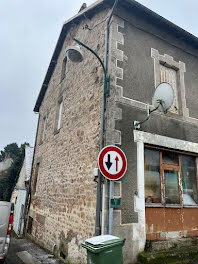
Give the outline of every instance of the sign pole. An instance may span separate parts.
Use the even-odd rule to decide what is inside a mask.
[[[114,181],[110,180],[109,183],[109,234],[112,235],[113,231],[113,210],[114,210],[111,205],[111,199],[113,199],[114,195]]]
[[[114,181],[116,180],[120,180],[124,175],[127,169],[127,160],[125,155],[123,151],[119,148],[116,146],[111,145],[104,147],[100,152],[98,158],[98,164],[100,171],[103,175],[103,176],[109,180],[109,230],[108,234],[112,235],[113,231],[113,210],[114,208],[118,208],[119,205],[120,207],[120,199],[119,201],[115,199],[114,198]]]

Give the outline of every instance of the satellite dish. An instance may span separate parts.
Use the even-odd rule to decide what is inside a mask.
[[[151,113],[157,110],[158,110],[166,114],[168,109],[172,106],[174,98],[174,91],[170,84],[164,82],[157,86],[157,87],[154,93],[153,100],[154,109],[150,110],[149,107],[149,105],[147,105],[147,117],[145,120],[141,121],[134,121],[134,128],[136,129],[140,129],[141,124],[145,123],[148,119],[149,120]]]
[[[65,51],[68,59],[73,62],[79,62],[83,61],[83,54],[79,46],[77,45],[75,46],[71,46],[67,47]]]
[[[174,98],[174,91],[172,87],[169,83],[164,82],[160,84],[159,84],[156,89],[154,93],[153,100],[154,107],[157,108],[158,106],[158,110],[164,113],[167,113],[167,110],[172,106]]]

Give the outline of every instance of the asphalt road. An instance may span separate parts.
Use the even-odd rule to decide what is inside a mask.
[[[6,258],[5,264],[24,264],[24,263],[16,254],[22,250],[20,245],[20,241],[19,238],[16,244],[16,239],[14,239],[12,238],[8,254],[7,259]]]
[[[53,257],[54,256],[45,251],[38,246],[27,239],[22,239],[12,238],[7,258],[5,262],[5,264],[56,264],[60,264],[63,263]]]

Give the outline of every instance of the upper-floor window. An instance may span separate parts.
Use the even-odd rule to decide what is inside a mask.
[[[58,97],[60,98],[58,99],[56,108],[55,123],[54,132],[55,134],[58,133],[62,125],[62,121],[63,107],[63,97],[62,95]]]
[[[172,87],[174,91],[174,99],[173,104],[169,110],[169,111],[174,113],[178,113],[178,96],[177,79],[177,71],[174,69],[170,67],[168,67],[165,63],[164,65],[160,64],[160,83],[165,82],[169,83]]]
[[[151,57],[153,58],[154,62],[154,75],[155,87],[157,87],[160,83],[164,82],[168,82],[172,87],[174,91],[174,99],[172,107],[168,110],[169,113],[174,114],[175,114],[175,118],[176,117],[180,115],[184,116],[185,118],[189,118],[189,110],[187,107],[186,99],[185,82],[185,77],[186,67],[184,62],[180,61],[179,62],[175,61],[173,57],[167,54],[161,55],[158,50],[151,48]]]
[[[27,233],[31,234],[32,233],[33,219],[33,218],[29,216],[28,219]]]
[[[41,143],[45,140],[47,127],[47,114],[43,117],[42,124],[41,138],[40,143]]]
[[[32,194],[35,194],[37,190],[37,184],[39,172],[40,162],[37,162],[35,168],[33,176],[32,192]]]
[[[63,80],[66,76],[67,62],[67,58],[66,56],[63,60],[62,64],[61,73],[61,77],[60,82],[64,81]]]
[[[63,101],[62,100],[59,104],[58,118],[57,129],[58,130],[59,130],[61,126],[62,112],[63,105]]]
[[[197,157],[195,156],[176,152],[164,149],[154,149],[146,147],[144,153],[144,160],[145,182],[145,200],[146,204],[160,204],[165,207],[173,205],[182,206],[198,206],[198,186],[197,163]]]

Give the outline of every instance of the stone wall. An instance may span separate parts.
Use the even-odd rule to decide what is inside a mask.
[[[153,113],[150,119],[141,126],[141,130],[154,134],[162,135],[166,137],[197,143],[197,127],[198,121],[195,114],[198,108],[193,99],[193,90],[197,85],[197,67],[193,68],[192,65],[198,64],[197,55],[194,55],[193,46],[185,46],[186,52],[179,43],[175,46],[176,37],[173,33],[170,37],[166,32],[166,39],[161,38],[157,33],[160,29],[158,25],[151,23],[152,28],[155,27],[156,31],[149,29],[148,21],[143,19],[144,15],[139,16],[132,10],[120,9],[112,18],[110,30],[109,53],[109,63],[108,68],[111,75],[111,83],[110,96],[107,102],[107,124],[106,143],[112,145],[116,144],[123,150],[127,158],[127,171],[123,178],[119,181],[114,183],[114,198],[121,198],[121,208],[114,211],[113,234],[127,238],[123,249],[124,261],[125,264],[135,263],[137,254],[144,250],[146,239],[144,183],[144,145],[142,141],[135,141],[133,134],[134,127],[132,123],[136,120],[145,120],[147,103],[149,103],[152,110],[152,97],[155,90],[156,74],[156,62],[154,65],[154,59],[159,62],[163,58],[167,64],[174,67],[177,71],[178,82],[179,114],[174,114],[169,112],[165,115],[158,112]],[[107,194],[105,208],[105,230],[108,230],[108,221],[109,205],[108,196]],[[106,189],[106,195],[109,188],[108,183],[102,186]],[[145,26],[140,28],[142,22]],[[157,146],[162,145],[161,141]],[[165,34],[163,30],[161,34]],[[191,100],[191,104],[187,103]]]
[[[34,240],[58,255],[67,263],[81,264],[86,263],[86,257],[85,250],[81,248],[81,244],[85,239],[93,236],[95,231],[96,191],[97,184],[93,180],[93,170],[97,165],[97,158],[99,151],[99,143],[102,93],[103,89],[103,72],[102,68],[97,60],[89,51],[82,49],[84,54],[84,61],[78,64],[67,61],[65,78],[61,81],[62,62],[65,56],[65,48],[71,45],[75,45],[74,37],[83,42],[97,53],[103,60],[104,52],[104,39],[106,18],[108,14],[107,10],[94,15],[91,20],[84,17],[77,25],[72,25],[67,35],[53,74],[40,109],[40,117],[34,162],[33,177],[32,182],[35,182],[36,172],[36,164],[39,163],[36,191],[32,198],[29,216],[33,217],[33,223],[31,235]],[[63,99],[63,106],[61,128],[57,131],[55,128],[58,101],[59,97]],[[44,140],[41,140],[42,134],[43,124],[45,116],[47,117],[47,125]],[[91,30],[82,29],[86,23]]]

